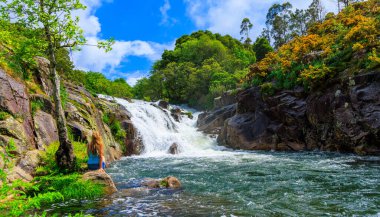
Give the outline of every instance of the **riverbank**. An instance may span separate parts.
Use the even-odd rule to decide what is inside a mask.
[[[315,150],[345,153],[355,153],[361,155],[380,155],[380,73],[377,69],[367,73],[363,73],[353,76],[348,76],[344,74],[338,78],[332,79],[323,86],[310,92],[301,87],[295,89],[279,91],[270,95],[264,92],[263,88],[255,87],[223,95],[216,103],[217,107],[212,111],[202,114],[198,121],[198,128],[206,133],[215,134],[218,138],[218,143],[235,149],[252,150],[297,151],[311,151]]]

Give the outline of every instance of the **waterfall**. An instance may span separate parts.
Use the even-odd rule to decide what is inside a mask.
[[[193,112],[193,118],[191,119],[186,115],[182,115],[180,120],[178,123],[171,115],[170,110],[159,107],[157,103],[151,103],[139,100],[133,100],[133,103],[123,99],[111,98],[126,108],[131,114],[131,120],[138,134],[144,145],[143,156],[154,156],[167,155],[170,147],[175,142],[178,146],[179,155],[189,155],[194,156],[215,154],[219,150],[224,148],[218,147],[215,138],[211,138],[201,132],[197,131],[196,123],[199,113],[190,109],[182,107],[178,107],[182,110]],[[99,97],[107,98],[104,95]]]

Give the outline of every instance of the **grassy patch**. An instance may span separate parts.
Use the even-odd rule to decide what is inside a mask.
[[[26,212],[33,216],[33,213],[41,213],[44,207],[50,204],[66,201],[73,199],[81,200],[86,199],[92,199],[100,197],[104,194],[104,186],[88,181],[83,180],[81,174],[77,172],[69,174],[61,174],[55,162],[55,153],[59,146],[59,143],[52,143],[41,156],[42,165],[38,167],[36,173],[37,175],[32,182],[28,183],[24,182],[18,180],[10,184],[5,183],[0,189],[0,216],[24,216]],[[85,144],[78,142],[73,142],[74,152],[77,158],[77,163],[76,170],[80,171],[87,167],[87,152]],[[6,174],[1,169],[0,176],[4,182],[6,179]],[[69,215],[77,217],[86,216],[82,214]],[[47,216],[47,213],[43,213],[39,216]]]

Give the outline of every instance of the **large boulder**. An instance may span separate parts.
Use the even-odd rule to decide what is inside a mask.
[[[59,140],[58,136],[58,132],[56,122],[52,115],[41,110],[36,112],[34,116],[34,120],[35,128],[38,140],[38,143],[42,146],[47,146],[54,142],[58,141]]]
[[[33,151],[28,151],[23,157],[18,164],[19,167],[29,174],[33,174],[40,162],[41,152],[40,150],[31,150]]]
[[[197,121],[198,130],[202,131],[208,134],[219,134],[224,125],[224,122],[229,118],[235,115],[237,106],[236,104],[232,104],[218,109],[214,111],[209,112],[200,114]]]
[[[237,100],[236,97],[239,91],[241,91],[241,89],[237,89],[235,90],[231,90],[224,92],[221,96],[214,99],[214,110],[216,110],[229,105],[234,104],[238,101]]]
[[[84,174],[83,177],[84,180],[88,180],[105,186],[105,192],[108,194],[112,194],[118,191],[111,177],[103,170],[97,170],[95,171],[91,171]]]
[[[29,95],[28,94],[24,84],[16,80],[7,74],[0,68],[0,111],[8,112],[20,122],[22,126],[18,129],[24,135],[27,142],[23,145],[27,147],[21,148],[26,150],[36,148],[36,142],[35,137],[33,120],[31,114]],[[16,140],[18,135],[14,135]]]
[[[7,177],[7,182],[13,182],[17,180],[21,180],[27,182],[29,182],[33,180],[33,176],[29,173],[27,172],[19,166],[16,166],[11,169],[6,172],[8,172]]]

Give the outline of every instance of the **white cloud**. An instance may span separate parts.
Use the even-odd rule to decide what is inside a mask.
[[[152,62],[160,59],[162,52],[166,49],[174,49],[174,43],[162,44],[154,42],[137,40],[133,41],[126,41],[116,40],[112,50],[106,53],[105,51],[94,46],[83,46],[80,51],[73,52],[73,62],[78,69],[102,72],[109,76],[117,71],[117,68],[124,62],[128,61],[128,56],[134,56],[146,58]],[[87,44],[92,45],[96,45],[98,41],[102,40],[99,36],[101,29],[101,25],[98,18],[94,15],[97,9],[101,6],[103,2],[110,2],[113,0],[83,0],[82,2],[88,7],[84,10],[75,11],[74,15],[80,18],[79,26],[84,30],[84,34],[87,40]]]
[[[123,61],[127,61],[128,56],[133,56],[144,57],[148,59],[153,62],[160,59],[162,52],[166,49],[172,49],[173,45],[172,44],[161,44],[153,42],[149,42],[136,40],[137,41],[116,41],[111,51],[106,53],[105,51],[99,49],[95,46],[84,46],[80,52],[73,52],[73,58],[75,63],[78,68],[85,70],[89,70],[103,72],[107,69],[107,72],[111,73],[117,69]],[[99,39],[95,37],[87,37],[88,44],[96,44]]]
[[[261,0],[183,0],[187,6],[187,13],[198,28],[207,29],[211,31],[230,35],[236,38],[240,38],[239,31],[240,33],[240,25],[243,18],[248,17],[254,25],[251,33],[251,37],[256,38],[265,26],[266,13],[272,4],[285,2],[285,0],[269,0],[265,1]],[[295,8],[305,9],[311,4],[312,0],[288,0],[293,6]],[[322,0],[323,3],[327,11],[336,11],[336,6],[334,0]]]
[[[171,6],[169,0],[165,0],[164,3],[164,5],[160,7],[160,10],[159,8],[162,17],[161,20],[160,25],[170,25],[175,23],[176,21],[176,20],[170,17],[169,18],[168,12],[171,8]]]
[[[137,82],[139,80],[143,78],[148,76],[149,74],[148,72],[144,71],[134,71],[136,72],[127,73],[125,77],[126,77],[126,80],[129,85],[134,86]]]

